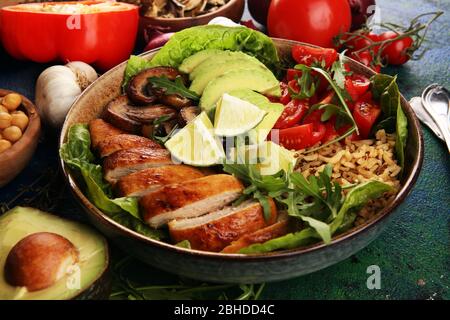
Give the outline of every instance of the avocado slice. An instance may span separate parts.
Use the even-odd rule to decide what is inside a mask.
[[[257,59],[251,56],[239,51],[221,51],[208,58],[203,61],[196,67],[191,71],[189,76],[192,81],[200,75],[207,73],[216,65],[219,63],[223,63],[236,60],[238,59],[242,60],[246,60],[255,64],[259,65],[264,68],[268,68],[264,64]]]
[[[225,51],[218,49],[207,49],[198,52],[191,56],[185,59],[179,67],[179,71],[186,73],[191,73],[194,69],[195,68],[205,60],[220,53]]]
[[[200,100],[199,106],[205,111],[209,112],[216,107],[215,105],[222,95],[238,89],[248,89],[263,93],[269,93],[273,96],[281,96],[281,91],[278,80],[273,75],[269,76],[267,73],[260,70],[236,70],[234,71],[230,71],[216,78],[207,85]]]
[[[227,72],[234,70],[258,70],[267,74],[267,77],[273,77],[272,72],[265,67],[250,60],[244,59],[237,59],[219,63],[217,63],[211,66],[209,70],[200,74],[193,80],[189,89],[201,95],[208,84],[211,81]]]
[[[110,280],[108,275],[109,259],[109,254],[106,240],[92,229],[79,223],[70,221],[33,208],[17,207],[0,216],[0,300],[20,299],[31,300],[103,299],[108,297],[110,289]],[[42,244],[50,246],[54,244],[42,243],[42,239],[64,239],[62,243],[70,243],[77,255],[76,263],[71,266],[71,274],[63,273],[60,278],[44,289],[29,290],[24,286],[15,286],[11,284],[12,272],[17,277],[17,270],[21,268],[28,270],[38,267],[37,272],[41,278],[47,276],[45,273],[47,269],[43,270],[42,263],[17,266],[17,262],[21,255],[13,253],[19,250],[20,244],[27,242],[30,248],[31,239],[41,237],[40,247],[36,243],[34,248],[42,248]],[[51,252],[45,251],[45,257],[52,256]],[[44,264],[47,266],[52,263],[46,260]],[[34,258],[39,250],[32,253]],[[15,256],[15,260],[10,257]]]
[[[271,130],[281,115],[284,109],[283,105],[279,103],[273,103],[266,97],[260,94],[249,89],[239,89],[228,92],[230,95],[238,98],[253,104],[257,106],[261,109],[267,112],[266,116],[264,118],[250,133],[249,139],[251,144],[259,144],[264,142],[268,135]]]

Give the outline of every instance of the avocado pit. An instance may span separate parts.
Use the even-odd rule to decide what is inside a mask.
[[[4,269],[5,279],[10,285],[15,286],[25,287],[31,292],[41,290],[49,287],[66,275],[70,266],[75,265],[79,260],[79,254],[74,244],[64,237],[55,233],[43,232],[38,232],[30,235],[19,241],[10,251],[7,257]]]

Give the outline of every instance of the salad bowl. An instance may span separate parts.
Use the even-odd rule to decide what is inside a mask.
[[[85,211],[91,223],[119,247],[139,259],[157,268],[183,276],[204,281],[227,283],[253,283],[279,281],[304,275],[322,269],[346,259],[365,247],[378,237],[397,211],[401,209],[401,205],[411,191],[421,170],[423,158],[423,139],[419,123],[412,109],[404,97],[401,97],[401,105],[408,121],[408,139],[405,151],[405,166],[400,189],[394,200],[373,219],[334,238],[331,243],[326,245],[322,243],[300,248],[256,255],[214,253],[188,249],[150,239],[119,224],[95,207],[82,192],[76,178],[61,159],[61,165],[72,192]],[[66,141],[69,129],[73,124],[84,123],[99,117],[105,105],[120,94],[126,64],[123,63],[103,75],[96,81],[76,100],[66,118],[61,134],[60,145]],[[299,42],[278,39],[273,39],[281,60],[290,60],[291,48]],[[346,59],[352,71],[369,77],[375,75],[373,71],[353,60]],[[145,58],[150,59],[160,49],[156,49],[140,55]]]

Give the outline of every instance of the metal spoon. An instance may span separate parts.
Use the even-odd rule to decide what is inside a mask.
[[[438,127],[443,135],[447,145],[450,154],[450,93],[444,87],[437,84],[432,84],[423,91],[422,98],[423,106],[432,118]]]

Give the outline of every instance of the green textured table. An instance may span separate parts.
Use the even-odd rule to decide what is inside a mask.
[[[444,146],[428,129],[424,127],[425,149],[425,160],[421,175],[412,193],[400,208],[386,231],[374,242],[354,256],[338,264],[313,274],[290,280],[266,285],[262,298],[271,299],[450,299],[450,293],[450,218],[450,157]],[[402,93],[408,98],[419,95],[428,84],[437,82],[450,88],[450,0],[422,0],[418,1],[400,0],[393,1],[383,0],[379,2],[382,21],[407,23],[419,13],[442,10],[446,13],[432,26],[428,36],[429,41],[425,45],[430,48],[421,61],[413,61],[402,67],[388,68],[385,72],[398,75],[398,80]],[[28,203],[49,207],[52,211],[71,218],[83,220],[83,213],[67,189],[62,187],[63,183],[60,176],[53,173],[57,170],[57,133],[46,131],[43,136],[31,163],[12,183],[0,190],[0,202],[11,206]],[[18,91],[31,98],[34,98],[34,84],[38,74],[47,66],[28,63],[18,63],[7,58],[0,61],[0,87]],[[176,277],[143,265],[137,265],[139,277],[144,284],[157,280],[158,283],[176,281]],[[381,289],[368,290],[366,283],[368,277],[367,268],[372,265],[380,266],[381,273]],[[47,185],[51,185],[50,196],[36,193]]]

